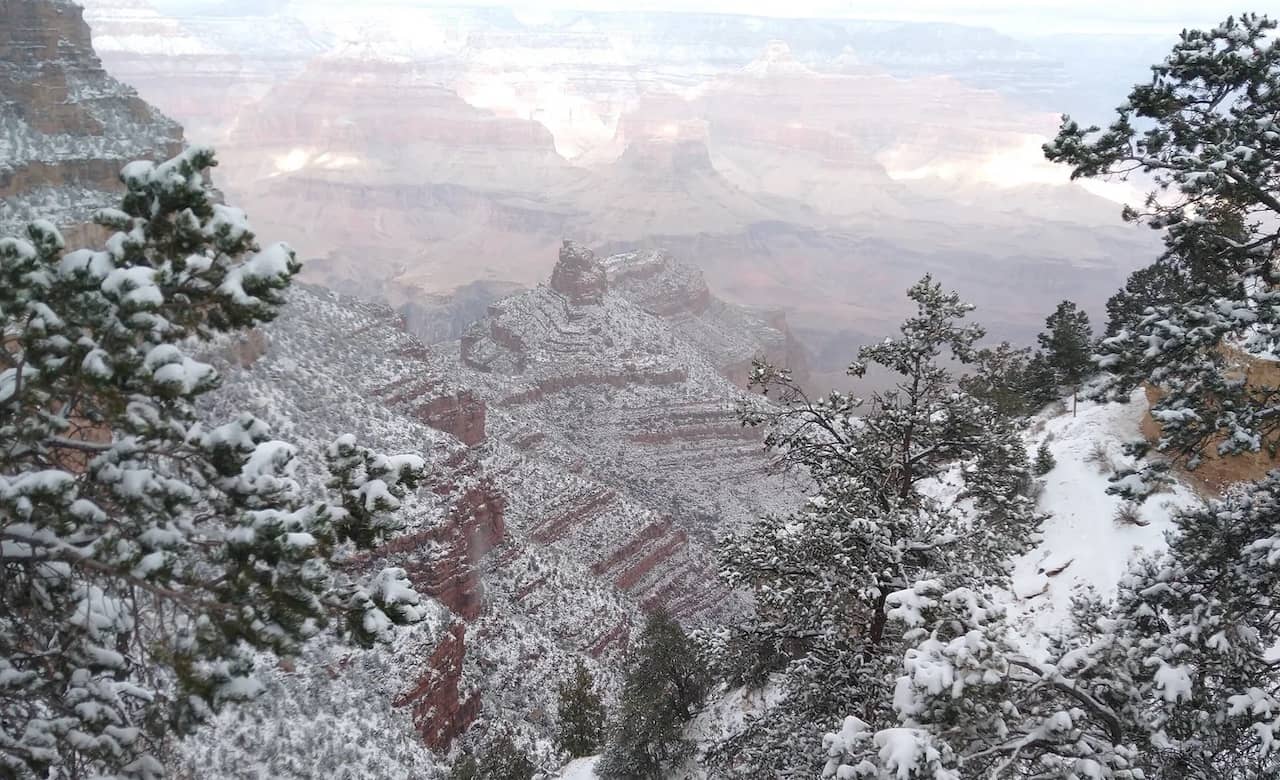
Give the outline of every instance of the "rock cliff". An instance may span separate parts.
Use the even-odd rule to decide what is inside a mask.
[[[95,210],[111,203],[122,189],[118,177],[120,166],[133,159],[163,159],[176,153],[182,146],[181,127],[138,98],[135,92],[106,73],[91,45],[90,32],[79,6],[65,0],[8,0],[0,5],[0,145],[0,236],[20,231],[29,219],[54,215],[72,240],[88,236],[81,228]]]
[[[588,250],[566,242],[549,284],[502,299],[450,349],[440,344],[438,370],[471,387],[486,403],[491,434],[533,462],[548,463],[603,485],[562,483],[552,509],[540,513],[529,528],[530,539],[581,555],[594,573],[647,604],[661,603],[690,618],[727,608],[709,567],[714,539],[760,513],[784,507],[795,490],[770,473],[758,432],[741,426],[735,414],[740,404],[763,403],[729,380],[758,353],[785,360],[789,357],[787,333],[754,314],[714,299],[697,273],[660,253],[618,255],[598,260]],[[647,518],[625,509],[632,501],[649,509]]]

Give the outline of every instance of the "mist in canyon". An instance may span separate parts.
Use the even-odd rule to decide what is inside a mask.
[[[224,3],[87,0],[85,16],[105,67],[185,128],[187,140],[219,149],[218,186],[250,215],[260,235],[287,237],[305,263],[304,279],[397,307],[426,342],[456,338],[495,299],[546,280],[566,237],[605,254],[656,249],[700,270],[712,294],[783,323],[803,350],[816,382],[837,383],[854,346],[887,331],[903,312],[902,289],[930,270],[977,305],[994,338],[1028,342],[1056,301],[1069,297],[1093,311],[1158,249],[1157,238],[1120,222],[1121,203],[1139,190],[1123,183],[1072,183],[1065,170],[1045,162],[1039,146],[1056,132],[1062,112],[1099,117],[1121,97],[1118,86],[1142,80],[1168,38],[1138,23],[1076,31],[1019,17],[1004,30],[920,8],[901,12],[911,21],[839,18],[860,10],[812,7],[805,19],[778,18],[776,9],[742,6],[762,16],[701,12],[446,7],[407,3]]]

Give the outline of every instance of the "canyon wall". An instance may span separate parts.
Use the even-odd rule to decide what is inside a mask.
[[[85,225],[93,211],[114,203],[123,189],[118,177],[121,166],[135,159],[165,159],[182,149],[182,129],[138,97],[136,93],[107,74],[91,46],[90,31],[77,4],[44,0],[8,0],[0,5],[0,81],[5,85],[0,97],[0,235],[16,234],[33,218],[52,217],[73,244],[102,236]]]

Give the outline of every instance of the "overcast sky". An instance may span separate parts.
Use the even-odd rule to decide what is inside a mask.
[[[775,16],[832,17],[921,21],[941,21],[991,27],[1020,36],[1069,32],[1173,34],[1184,27],[1209,26],[1242,9],[1239,0],[1090,0],[829,0],[516,0],[507,3],[493,0],[372,0],[374,4],[415,6],[452,5],[511,6],[531,11],[575,9],[594,10],[642,10],[700,11]],[[228,3],[211,0],[150,0],[160,10],[171,13],[225,9]],[[259,0],[242,6],[343,5],[350,8],[352,0]]]

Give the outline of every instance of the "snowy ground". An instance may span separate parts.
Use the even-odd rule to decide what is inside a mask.
[[[1031,643],[1065,626],[1072,594],[1079,586],[1091,586],[1104,595],[1114,592],[1131,559],[1163,549],[1175,509],[1195,503],[1196,495],[1184,485],[1176,484],[1171,492],[1150,497],[1138,510],[1139,526],[1117,520],[1117,512],[1125,502],[1105,492],[1114,466],[1133,462],[1121,451],[1124,444],[1140,437],[1139,425],[1148,408],[1144,393],[1138,389],[1129,404],[1080,402],[1075,418],[1069,413],[1035,419],[1027,439],[1032,458],[1040,444],[1047,441],[1057,465],[1044,477],[1040,508],[1050,514],[1043,527],[1043,539],[1033,550],[1015,560],[1012,585],[1012,613]]]
[[[594,768],[599,759],[598,755],[592,757],[582,758],[573,760],[562,768],[560,776],[561,780],[592,780],[596,777]]]

